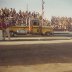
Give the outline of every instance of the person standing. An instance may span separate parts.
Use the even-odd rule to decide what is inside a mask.
[[[10,36],[9,25],[9,19],[6,17],[4,21],[5,27],[4,26],[5,30],[5,31],[8,37],[8,40],[10,40]]]
[[[3,40],[5,40],[5,25],[4,20],[5,19],[1,18],[1,27],[3,36]]]

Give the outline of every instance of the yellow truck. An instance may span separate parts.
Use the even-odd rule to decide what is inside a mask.
[[[31,23],[31,25],[25,26],[23,26],[23,24],[19,26],[19,25],[14,26],[10,27],[10,35],[12,36],[19,35],[23,35],[26,34],[24,35],[31,34],[37,34],[48,35],[52,35],[53,33],[53,28],[50,26],[40,26],[40,24],[39,20],[32,20]]]

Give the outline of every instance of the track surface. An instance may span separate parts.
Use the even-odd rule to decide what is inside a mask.
[[[31,45],[33,44],[19,45],[9,45],[11,46],[5,45],[7,46],[0,45],[0,72],[72,72],[72,43],[59,43],[57,44],[35,44]]]

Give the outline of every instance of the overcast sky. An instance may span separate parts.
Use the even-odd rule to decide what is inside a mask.
[[[44,10],[45,8],[44,12],[45,10],[45,16],[44,14],[45,17],[50,19],[52,15],[53,16],[63,16],[72,17],[72,0],[43,0],[45,1],[45,5],[43,6],[45,6]],[[11,8],[15,8],[18,12],[18,10],[22,10],[26,11],[27,9],[27,5],[28,3],[28,7],[29,11],[34,11],[42,13],[41,12],[41,5],[42,1],[41,3],[42,0],[0,0],[0,8],[5,8],[3,7]]]

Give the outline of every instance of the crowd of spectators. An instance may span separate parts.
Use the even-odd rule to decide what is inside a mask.
[[[19,11],[18,13],[15,9],[11,8],[10,9],[6,8],[3,9],[2,7],[0,10],[0,28],[1,26],[6,27],[5,25],[10,26],[15,25],[19,25],[23,24],[24,26],[28,25],[29,21],[28,23],[29,19],[29,18],[34,19],[35,19],[38,18],[36,19],[42,20],[42,16],[37,12],[32,12],[24,11],[26,12],[19,10]],[[55,31],[56,30],[72,30],[72,18],[70,17],[57,17],[53,16],[51,19],[51,21],[49,21],[46,19],[44,19],[44,25],[52,25]]]
[[[37,12],[30,12],[26,11],[26,12],[20,10],[19,12],[16,12],[16,10],[12,8],[9,9],[7,8],[2,9],[4,8],[0,9],[0,22],[2,22],[2,19],[4,23],[11,25],[15,25],[24,24],[24,25],[28,24],[28,22],[29,18],[33,19],[34,18],[38,18],[39,19],[41,15]]]
[[[72,18],[70,17],[57,17],[53,16],[51,19],[51,24],[54,28],[54,30],[63,30],[68,31],[72,31]]]

